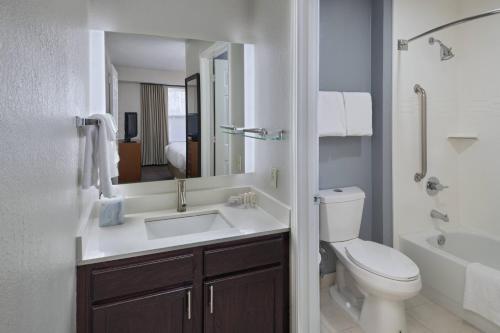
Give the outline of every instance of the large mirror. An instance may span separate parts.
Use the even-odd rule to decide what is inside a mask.
[[[217,41],[188,40],[112,32],[105,32],[106,83],[107,111],[112,114],[118,126],[119,174],[117,184],[236,174],[252,172],[253,160],[253,142],[240,134],[229,133],[223,127],[228,125],[239,127],[253,127],[253,46]]]

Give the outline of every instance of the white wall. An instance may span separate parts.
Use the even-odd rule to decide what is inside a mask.
[[[138,1],[134,0],[90,0],[90,26],[95,29],[108,31],[133,33],[191,39],[238,42],[243,43],[252,41],[252,1],[240,0],[147,0]]]
[[[118,131],[117,135],[119,139],[124,139],[124,132],[125,112],[136,112],[138,115],[138,136],[134,140],[140,139],[141,135],[141,89],[140,84],[136,83],[126,82],[121,82],[120,80],[118,87],[118,100],[119,118]]]
[[[500,236],[500,213],[496,208],[496,190],[500,184],[498,173],[500,161],[496,154],[500,141],[498,127],[500,123],[499,101],[500,67],[497,60],[500,55],[499,36],[500,21],[497,17],[468,23],[432,35],[454,49],[455,57],[448,61],[440,61],[438,45],[428,45],[427,38],[411,43],[409,52],[395,53],[394,92],[395,103],[394,112],[394,232],[396,244],[401,233],[418,231],[444,225],[443,222],[432,221],[429,216],[430,209],[438,209],[450,215],[451,223],[471,227]],[[500,1],[496,0],[466,1],[443,0],[416,3],[410,0],[397,0],[394,4],[394,39],[407,38],[434,27],[456,19],[499,7]],[[413,174],[419,169],[420,157],[420,145],[418,101],[412,89],[415,83],[421,84],[428,92],[429,166],[428,176],[436,176],[450,188],[431,198],[425,193],[425,181],[418,184],[413,181]],[[446,136],[454,134],[479,134],[479,141],[449,140]]]
[[[186,76],[184,71],[178,71],[156,70],[130,67],[116,66],[119,76],[119,81],[136,82],[150,83],[170,85],[179,85],[184,86],[184,80]]]
[[[89,80],[92,84],[89,85],[89,106],[91,113],[102,113],[106,112],[107,98],[107,93],[108,87],[106,83],[106,74],[110,65],[109,58],[106,54],[105,43],[105,35],[103,31],[92,31],[91,29],[89,39]]]
[[[283,129],[289,132],[291,124],[291,76],[290,15],[291,17],[290,0],[255,0],[254,5],[255,51],[255,126],[271,129]],[[291,156],[290,152],[291,146],[289,141],[279,142],[269,142],[255,141],[255,161],[256,185],[286,203],[290,203],[291,197]],[[279,167],[279,186],[275,190],[270,184],[271,167]]]
[[[244,127],[245,117],[245,109],[244,98],[245,90],[244,65],[245,61],[244,56],[244,45],[240,44],[231,44],[229,48],[229,92],[230,100],[229,104],[230,112],[230,123],[238,127]],[[230,142],[231,174],[245,172],[245,138],[233,135],[229,138]]]
[[[453,148],[457,151],[458,157],[459,193],[459,212],[461,224],[500,237],[500,212],[497,208],[498,204],[498,189],[500,185],[500,157],[498,153],[500,145],[500,66],[498,60],[500,56],[500,17],[496,16],[467,24],[456,28],[461,38],[461,43],[453,48],[460,65],[460,70],[458,74],[458,106],[459,116],[457,129],[461,132],[477,134],[479,138],[477,142],[453,142]],[[500,0],[486,0],[474,1],[462,0],[457,3],[462,17],[500,7]]]
[[[88,114],[89,76],[89,37],[86,19],[86,0],[63,0],[41,1],[16,0],[2,2],[0,26],[0,70],[2,78],[0,82],[0,165],[0,333],[30,333],[39,332],[66,333],[75,331],[75,238],[81,213],[86,212],[92,199],[98,198],[96,191],[80,192],[78,184],[80,170],[82,142],[75,127],[74,116]]]
[[[200,54],[209,47],[213,45],[213,42],[197,40],[187,40],[185,46],[186,44],[186,78],[192,75],[200,72]]]
[[[456,73],[458,65],[455,59],[445,62],[440,61],[438,45],[428,45],[427,37],[409,44],[409,52],[394,52],[394,93],[395,105],[393,109],[393,138],[394,234],[394,244],[398,246],[400,233],[427,230],[443,223],[430,219],[430,210],[436,209],[449,214],[452,223],[459,223],[458,204],[458,157],[447,139],[447,134],[453,131],[456,126],[457,118]],[[398,38],[408,38],[457,18],[458,12],[455,0],[445,0],[417,2],[410,0],[395,0],[394,5],[394,46]],[[412,89],[417,83],[426,89],[428,97],[428,171],[427,178],[417,184],[414,180],[414,174],[420,171],[420,111],[418,105],[418,97]],[[443,184],[449,185],[452,189],[441,192],[438,196],[432,197],[428,196],[425,190],[426,181],[429,176],[437,176]],[[435,34],[434,37],[441,39],[447,44],[456,45],[457,41],[456,32],[452,29]]]
[[[245,110],[244,115],[244,126],[250,128],[255,127],[255,88],[256,90],[255,81],[255,45],[246,44],[244,47],[244,57],[245,61],[244,66],[244,106]],[[254,172],[255,168],[255,140],[249,138],[245,138],[245,172]]]

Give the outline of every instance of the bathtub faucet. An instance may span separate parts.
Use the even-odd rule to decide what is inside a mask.
[[[447,214],[444,214],[434,209],[433,209],[430,214],[431,217],[433,218],[442,220],[444,222],[449,222],[449,218]]]

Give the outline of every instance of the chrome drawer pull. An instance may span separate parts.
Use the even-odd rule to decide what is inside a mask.
[[[209,286],[210,296],[210,314],[213,314],[214,312],[214,305],[213,301],[214,297],[213,286],[214,285]]]
[[[187,298],[188,296],[187,303],[187,312],[188,320],[191,320],[191,296],[192,294],[190,290],[187,293]]]

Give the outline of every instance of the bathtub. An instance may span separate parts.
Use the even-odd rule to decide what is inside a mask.
[[[438,231],[434,231],[422,233],[400,235],[400,250],[412,259],[419,267],[423,283],[422,294],[434,302],[441,305],[486,333],[500,333],[500,327],[473,312],[463,309],[463,301],[466,267],[469,262],[478,262],[496,269],[500,270],[500,239],[495,239],[488,236],[473,232],[461,230],[447,232],[443,234]],[[446,240],[442,246],[438,244],[439,235],[444,235]]]

